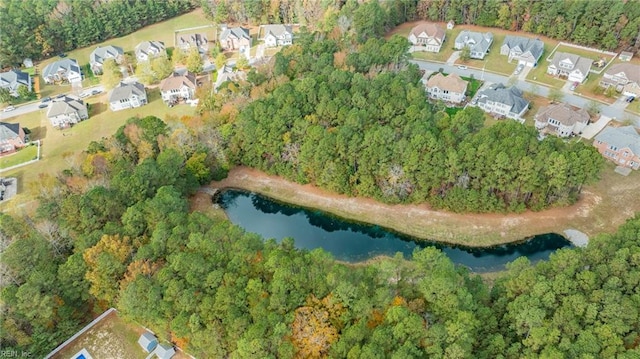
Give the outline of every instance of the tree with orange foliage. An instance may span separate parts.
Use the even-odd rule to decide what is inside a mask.
[[[312,294],[307,300],[306,306],[295,309],[295,318],[292,324],[292,341],[296,349],[296,358],[319,358],[326,357],[331,344],[339,338],[339,330],[341,326],[339,318],[345,309],[340,302],[335,301],[330,294],[321,300],[319,300]]]
[[[88,249],[83,253],[83,257],[87,265],[88,269],[85,277],[91,284],[89,292],[93,295],[100,301],[107,305],[112,305],[118,295],[120,278],[124,275],[133,250],[130,238],[126,236],[121,238],[119,235],[103,235],[99,242],[94,246]]]

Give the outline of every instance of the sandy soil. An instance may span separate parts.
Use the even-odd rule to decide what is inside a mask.
[[[417,205],[387,205],[368,198],[355,198],[336,194],[311,185],[302,185],[246,167],[236,167],[230,171],[228,177],[221,181],[213,182],[207,187],[211,189],[237,188],[256,192],[278,200],[300,206],[320,209],[345,218],[375,224],[417,237],[470,246],[488,246],[520,241],[528,237],[545,233],[561,233],[568,228],[574,228],[583,232],[590,236],[605,231],[612,231],[640,208],[631,208],[609,214],[608,201],[604,201],[600,192],[604,190],[613,191],[611,198],[615,199],[633,188],[636,193],[639,185],[636,177],[632,178],[621,178],[619,185],[601,184],[596,187],[584,190],[581,200],[571,207],[554,208],[539,212],[527,212],[520,214],[460,214],[430,209],[427,204]],[[635,207],[640,207],[640,201],[635,201]]]

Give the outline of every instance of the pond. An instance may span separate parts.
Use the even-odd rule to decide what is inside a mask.
[[[339,261],[358,262],[382,255],[392,256],[399,251],[408,258],[415,249],[431,246],[441,249],[454,263],[466,266],[476,273],[504,270],[505,264],[525,255],[533,262],[545,259],[557,249],[571,246],[570,242],[558,234],[543,234],[519,243],[483,248],[472,248],[416,239],[378,226],[352,222],[323,212],[289,205],[258,194],[237,190],[226,190],[217,196],[217,202],[226,213],[231,222],[243,228],[247,231],[256,233],[265,238],[274,238],[279,241],[287,237],[293,238],[297,248],[310,250],[321,247]]]

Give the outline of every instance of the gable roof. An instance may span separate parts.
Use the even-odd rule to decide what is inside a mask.
[[[165,50],[165,46],[163,42],[159,41],[143,41],[136,46],[134,51],[137,58],[141,55],[145,55],[149,56],[155,53],[161,53]]]
[[[86,110],[86,106],[83,101],[78,98],[72,97],[67,95],[60,99],[53,100],[47,112],[47,117],[49,118],[61,115],[64,115],[76,113],[82,110]]]
[[[103,46],[103,47],[99,46],[91,52],[90,57],[90,63],[97,63],[102,64],[105,59],[112,58],[116,58],[124,53],[123,48],[111,45]]]
[[[572,126],[576,123],[588,123],[590,118],[586,110],[583,109],[575,110],[565,103],[561,103],[557,104],[554,104],[541,108],[535,116],[536,120],[541,120],[545,122],[550,118],[552,118],[567,126]]]
[[[0,73],[0,88],[8,88],[15,91],[20,84],[25,86],[30,87],[31,83],[30,82],[30,74],[17,70],[12,69],[6,72]]]
[[[505,45],[510,49],[518,49],[523,53],[530,52],[535,59],[539,59],[543,52],[544,48],[544,43],[540,40],[536,38],[535,39],[523,37],[507,35],[504,40],[503,45],[504,47]]]
[[[464,30],[455,38],[455,43],[462,43],[470,48],[472,52],[479,52],[486,53],[489,47],[493,41],[493,34],[489,32],[483,33],[475,32]]]
[[[9,140],[13,139],[17,137],[20,137],[20,127],[19,123],[10,123],[0,122],[0,143]]]
[[[485,103],[489,101],[500,103],[511,106],[510,112],[519,113],[530,104],[524,97],[521,90],[514,86],[507,88],[501,83],[497,83],[499,84],[493,85],[479,93],[479,103]]]
[[[145,351],[149,352],[153,351],[156,347],[158,343],[158,341],[156,337],[151,333],[146,331],[138,338],[138,343]]]
[[[176,89],[179,89],[185,86],[195,89],[197,84],[195,75],[193,73],[187,72],[183,75],[174,72],[168,77],[161,81],[160,87],[160,91],[164,92]]]
[[[66,58],[54,62],[48,65],[43,69],[42,76],[46,78],[47,77],[55,75],[56,73],[60,71],[81,73],[80,68],[76,60],[70,58]]]
[[[114,102],[129,98],[133,95],[140,96],[138,97],[146,96],[144,85],[140,83],[136,82],[130,83],[126,83],[120,82],[111,92],[109,96],[109,102]]]
[[[164,343],[160,343],[156,348],[154,352],[157,356],[158,358],[163,359],[168,359],[172,358],[175,354],[176,352],[174,348],[174,347]]]
[[[177,42],[178,46],[184,46],[182,45],[187,44],[190,46],[194,46],[199,47],[205,45],[207,45],[208,41],[208,40],[205,34],[199,33],[194,34],[178,35]]]
[[[606,75],[613,76],[617,75],[619,73],[623,72],[629,81],[634,82],[640,84],[640,66],[628,63],[621,63],[611,66],[605,73]]]
[[[573,54],[562,52],[556,52],[552,60],[552,65],[557,68],[561,68],[566,69],[566,68],[560,66],[560,62],[568,60],[574,65],[570,70],[572,71],[577,69],[583,74],[587,74],[592,66],[593,60],[586,58]]]
[[[412,28],[410,34],[414,35],[415,37],[419,37],[423,32],[427,36],[442,40],[445,35],[445,30],[440,27],[434,23],[424,22],[419,24]]]
[[[595,136],[595,141],[600,141],[609,145],[612,145],[620,149],[627,147],[636,155],[640,155],[640,136],[633,126],[615,127],[608,126],[601,132]]]
[[[228,37],[232,35],[235,37],[239,39],[244,38],[248,40],[250,40],[250,34],[248,29],[240,27],[235,27],[231,28],[227,28],[223,30],[220,36],[220,41],[225,41]]]
[[[468,82],[460,78],[460,76],[454,73],[445,76],[438,72],[427,81],[427,87],[437,87],[440,89],[447,90],[453,92],[460,93],[464,93],[466,90]]]
[[[272,24],[268,25],[263,25],[263,36],[265,37],[270,34],[273,36],[277,37],[281,37],[284,33],[287,33],[292,34],[292,27],[289,25],[275,24]]]

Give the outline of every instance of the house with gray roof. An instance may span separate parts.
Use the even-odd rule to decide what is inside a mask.
[[[219,38],[221,46],[223,50],[240,50],[240,52],[248,51],[250,49],[252,41],[250,34],[249,29],[238,27],[227,28],[226,26],[222,26],[222,31]]]
[[[623,64],[616,64],[610,67],[604,74],[600,82],[600,86],[607,88],[611,86],[615,86],[616,91],[621,92],[623,95],[628,96],[640,97],[640,66],[634,64],[627,63]]]
[[[524,98],[521,90],[514,86],[507,88],[503,84],[499,83],[490,86],[486,89],[479,92],[477,96],[477,106],[486,112],[493,115],[502,116],[513,119],[521,123],[525,123],[522,117],[528,109],[529,101]]]
[[[542,132],[554,134],[560,137],[567,137],[571,135],[576,135],[580,134],[590,121],[590,117],[586,110],[582,109],[575,109],[564,103],[557,103],[541,108],[534,117],[536,129]]]
[[[573,54],[562,52],[556,52],[549,67],[548,65],[547,72],[549,75],[562,77],[567,79],[572,82],[577,82],[581,83],[585,81],[593,63],[593,60]]]
[[[216,93],[223,83],[229,81],[237,81],[245,79],[246,75],[244,71],[238,71],[237,69],[233,69],[231,66],[225,65],[217,71],[217,77],[214,86]]]
[[[193,48],[197,48],[200,54],[205,54],[209,51],[208,39],[206,34],[200,33],[194,33],[192,34],[178,35],[176,42],[176,47],[180,49],[184,52],[189,52]]]
[[[68,95],[53,100],[48,109],[47,113],[47,117],[55,128],[63,128],[68,127],[81,121],[89,118],[86,104],[81,99]]]
[[[143,41],[136,46],[134,50],[135,55],[138,62],[144,62],[148,61],[152,58],[166,55],[166,49],[164,43],[160,41]]]
[[[23,86],[27,88],[30,92],[32,89],[32,83],[31,76],[27,73],[17,70],[12,69],[6,72],[0,73],[0,88],[6,88],[12,96],[17,97],[19,96],[18,89]]]
[[[454,48],[457,50],[461,50],[467,46],[470,50],[470,57],[476,59],[484,59],[493,41],[493,34],[489,32],[483,33],[464,30],[455,38]]]
[[[105,60],[109,59],[113,59],[117,64],[121,64],[124,58],[124,53],[123,48],[111,45],[106,46],[99,46],[91,52],[90,56],[90,66],[93,73],[97,75],[103,73],[103,65]]]
[[[26,138],[25,132],[19,123],[10,123],[0,122],[0,155],[11,153],[17,149],[21,148],[25,146]]]
[[[533,67],[537,66],[539,60],[544,50],[544,44],[541,40],[523,37],[506,35],[499,54],[508,56],[508,61],[510,62],[515,59],[518,63],[529,67]]]
[[[109,95],[109,99],[110,109],[113,111],[117,111],[132,108],[136,108],[147,104],[147,97],[144,85],[138,82],[128,83],[120,82],[120,84],[111,91]]]
[[[181,102],[194,99],[197,86],[197,81],[196,76],[192,73],[188,72],[181,74],[174,72],[167,78],[161,81],[159,88],[160,88],[162,100],[168,105],[172,106]]]
[[[292,44],[293,34],[291,25],[274,24],[269,25],[261,25],[263,38],[262,39],[267,47],[274,47],[290,45]]]
[[[604,157],[609,160],[614,162],[619,166],[630,168],[636,170],[640,167],[640,136],[635,128],[632,126],[616,127],[608,126],[596,136],[593,144]]]
[[[42,72],[42,76],[46,84],[61,84],[67,82],[73,84],[82,82],[82,75],[80,67],[75,59],[65,58],[47,65]]]

